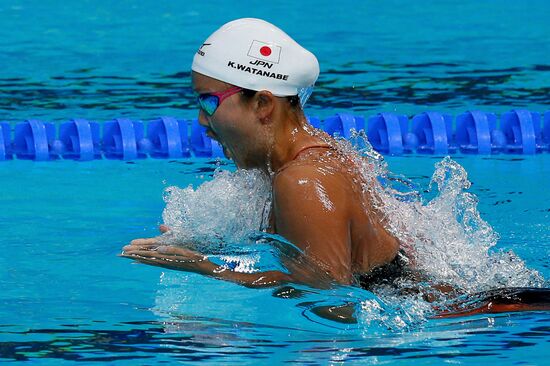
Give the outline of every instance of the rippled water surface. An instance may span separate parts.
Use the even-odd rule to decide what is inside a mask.
[[[352,288],[305,292],[297,297],[284,296],[285,288],[251,289],[195,275],[167,271],[130,262],[117,256],[122,245],[134,237],[154,236],[164,207],[162,190],[172,185],[184,187],[209,180],[219,164],[200,161],[141,160],[131,164],[115,161],[34,163],[26,161],[13,161],[0,164],[0,178],[3,184],[0,226],[4,250],[0,258],[1,271],[0,350],[4,360],[37,360],[59,365],[60,360],[155,364],[164,362],[206,360],[213,364],[228,363],[288,362],[321,364],[349,360],[366,364],[395,360],[402,362],[436,364],[449,359],[462,363],[481,362],[489,358],[514,363],[527,360],[532,364],[542,363],[548,356],[549,314],[544,312],[491,315],[441,320],[428,320],[409,329],[389,328],[376,321],[369,325],[343,324],[321,318],[312,310],[315,305],[338,304],[348,300],[373,298],[367,291]],[[528,266],[546,278],[550,277],[550,196],[545,186],[532,184],[550,173],[548,156],[544,154],[527,158],[505,157],[455,159],[464,165],[473,184],[469,191],[478,196],[481,215],[500,233],[501,239],[492,251],[513,250]],[[409,177],[419,187],[426,187],[438,159],[430,157],[388,158],[390,168]],[[211,216],[224,215],[222,209]]]
[[[543,0],[525,2],[507,1],[444,1],[421,4],[403,1],[365,2],[341,1],[337,5],[327,1],[280,2],[268,4],[244,0],[230,6],[220,2],[105,1],[81,1],[72,3],[32,1],[1,1],[0,60],[0,118],[15,121],[33,117],[55,120],[80,117],[101,120],[124,116],[146,120],[163,114],[187,118],[196,116],[189,81],[190,62],[197,47],[215,29],[225,22],[243,16],[261,17],[276,23],[317,55],[321,66],[321,76],[307,112],[324,117],[338,111],[355,111],[365,113],[389,111],[411,114],[433,109],[453,113],[476,108],[500,113],[516,106],[540,111],[548,109],[550,76],[549,5]]]
[[[422,364],[461,363],[544,364],[549,357],[550,317],[548,312],[513,313],[435,320],[423,313],[407,321],[411,309],[419,309],[421,302],[398,302],[351,286],[320,291],[304,288],[249,289],[204,277],[145,266],[117,257],[121,247],[131,239],[156,235],[165,205],[163,190],[177,185],[168,209],[180,206],[179,196],[195,204],[196,219],[202,216],[205,229],[223,222],[224,215],[249,215],[249,225],[256,224],[247,205],[237,206],[239,178],[213,179],[215,169],[233,172],[235,167],[226,161],[148,159],[131,162],[110,161],[37,163],[18,160],[0,163],[0,305],[0,362],[27,361],[54,365],[95,361],[119,364],[155,364],[200,361],[210,364],[337,364],[345,362],[353,364]],[[54,1],[0,1],[0,119],[16,123],[33,117],[56,122],[78,117],[101,121],[123,116],[144,120],[163,115],[191,118],[197,115],[189,82],[189,69],[193,53],[206,36],[225,21],[244,16],[262,17],[279,25],[318,56],[322,74],[305,113],[325,117],[344,110],[366,115],[382,111],[395,111],[409,115],[432,109],[454,114],[475,108],[501,113],[519,107],[541,112],[549,109],[550,80],[549,5],[544,1],[475,1],[424,3],[399,1],[371,2],[279,2],[271,4],[243,1],[229,6],[220,2],[98,1],[66,3]],[[480,200],[472,208],[500,237],[487,253],[491,259],[510,251],[526,267],[501,267],[518,276],[496,280],[509,284],[521,280],[546,281],[550,276],[550,195],[547,182],[550,175],[550,154],[531,156],[456,156],[452,158],[464,168],[473,186],[464,191]],[[441,156],[387,157],[388,169],[409,179],[409,184],[427,204],[441,195],[429,184]],[[319,317],[315,310],[317,306],[340,304],[349,301],[358,303],[359,324],[335,322]],[[462,251],[474,271],[484,261]],[[387,300],[381,312],[364,305],[382,299]],[[472,284],[482,288],[483,277],[471,271]],[[439,204],[463,202],[447,195]],[[203,191],[195,191],[203,181],[212,184]],[[175,217],[164,211],[164,220],[179,220]],[[219,210],[207,210],[214,201]]]

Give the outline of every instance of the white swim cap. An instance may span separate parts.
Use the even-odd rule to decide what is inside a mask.
[[[303,106],[311,93],[313,86],[319,75],[319,65],[315,56],[300,45],[279,28],[263,20],[251,18],[244,18],[235,20],[225,24],[211,35],[202,45],[194,56],[192,70],[199,73],[240,87],[257,91],[266,90],[277,96],[287,96],[298,95]]]

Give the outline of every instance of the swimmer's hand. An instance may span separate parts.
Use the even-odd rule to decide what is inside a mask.
[[[162,244],[157,237],[152,238],[133,239],[129,245],[124,246],[120,256],[136,260],[143,263],[168,268],[184,270],[193,270],[191,263],[205,261],[206,257],[187,249]],[[167,225],[160,225],[158,230],[163,234],[171,230]]]
[[[158,237],[154,237],[152,238],[145,238],[135,239],[130,242],[130,245],[123,248],[123,255],[124,253],[124,249],[133,245],[137,248],[139,246],[145,246],[149,248],[153,247],[157,247],[161,245],[158,239]],[[160,233],[162,234],[166,233],[170,231],[169,227],[165,225],[160,225],[159,228]]]
[[[240,273],[229,270],[225,266],[220,266],[210,261],[205,255],[188,249],[163,244],[156,238],[134,239],[129,245],[124,246],[122,253],[119,256],[137,261],[141,263],[176,270],[192,272],[241,284],[247,287],[269,287],[292,281],[290,276],[284,273],[277,271],[270,271],[258,273]],[[169,228],[162,224],[159,228],[162,234],[168,232]]]
[[[141,263],[170,269],[197,273],[215,278],[237,283],[247,287],[255,288],[276,286],[290,282],[306,284],[313,287],[325,287],[329,286],[329,281],[321,281],[319,276],[312,276],[297,268],[294,274],[289,274],[274,270],[270,271],[251,273],[247,273],[235,272],[224,266],[219,266],[208,259],[208,257],[198,252],[180,247],[172,246],[161,243],[157,238],[145,238],[143,239],[135,239],[130,244],[125,246],[120,256],[126,258],[134,260]],[[171,230],[167,226],[162,225],[158,228],[163,234]]]
[[[163,245],[155,238],[137,239],[132,241],[129,245],[125,246],[120,256],[138,261],[142,263],[172,269],[197,272],[201,270],[200,263],[206,261],[206,257],[200,254],[190,250],[178,247]]]
[[[197,252],[188,249],[160,244],[154,237],[150,239],[138,239],[131,242],[130,245],[125,246],[120,256],[126,258],[134,260],[141,263],[176,270],[192,272],[216,278],[238,283],[248,287],[268,287],[282,284],[291,281],[287,274],[277,271],[270,271],[259,273],[240,273],[229,270],[212,262],[205,256]]]

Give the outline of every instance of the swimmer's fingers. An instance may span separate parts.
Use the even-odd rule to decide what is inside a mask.
[[[204,261],[206,258],[195,253],[184,249],[171,247],[161,247],[161,250],[145,250],[133,249],[126,251],[126,250],[120,255],[123,257],[137,260],[143,263],[161,265],[170,265],[183,266],[187,264],[195,263]]]
[[[146,262],[154,260],[165,260],[164,256],[154,251],[148,250],[138,250],[140,249],[131,249],[125,250],[119,255],[122,257],[137,260],[141,262]]]
[[[136,251],[155,251],[158,246],[158,244],[154,246],[141,246],[131,245],[127,245],[122,248],[122,254]]]
[[[147,238],[145,239],[137,239],[133,240],[127,245],[123,247],[123,253],[138,250],[145,250],[152,251],[150,250],[155,250],[162,244],[155,238]]]
[[[123,252],[133,251],[138,250],[144,250],[153,251],[157,249],[159,247],[160,243],[156,242],[150,242],[146,243],[137,243],[139,244],[132,243],[123,247]]]
[[[157,252],[165,255],[174,256],[195,260],[204,260],[206,257],[194,251],[187,249],[179,247],[163,245],[164,246],[159,246],[156,250]]]
[[[122,255],[126,257],[132,256],[153,257],[160,259],[167,259],[185,261],[201,261],[206,259],[206,257],[190,250],[178,247],[162,245],[155,248],[144,246],[129,245],[129,246],[124,247]]]
[[[160,244],[157,238],[145,238],[141,239],[135,239],[130,242],[130,245],[141,246],[155,246],[153,245],[159,246]]]
[[[137,252],[128,253],[124,253],[119,256],[126,258],[131,259],[144,264],[159,266],[164,267],[176,267],[174,260],[169,260],[165,258],[158,258],[155,256],[150,256],[151,252],[142,253],[141,255]],[[179,267],[182,267],[179,261]]]
[[[159,226],[159,230],[161,233],[165,233],[171,230],[170,229],[168,226],[162,224],[162,225]]]
[[[201,261],[203,260],[203,257],[192,258],[188,257],[171,255],[162,254],[155,251],[133,250],[135,251],[125,251],[119,256],[127,258],[140,260],[161,260],[173,262],[190,263]]]
[[[122,257],[138,260],[140,261],[149,260],[164,259],[163,256],[154,251],[140,250],[125,250],[119,255]]]

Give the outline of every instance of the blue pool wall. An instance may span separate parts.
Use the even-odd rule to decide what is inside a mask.
[[[364,130],[374,149],[385,155],[422,154],[446,155],[451,154],[533,154],[550,152],[550,110],[543,113],[516,109],[499,115],[478,111],[468,111],[456,116],[438,112],[425,112],[411,117],[392,113],[379,113],[366,118],[359,115],[339,113],[322,120],[315,117],[308,117],[309,123],[333,136],[351,138],[354,131]],[[135,160],[149,157],[154,158],[182,159],[193,157],[215,158],[224,156],[220,145],[205,134],[205,128],[199,125],[198,120],[187,120],[170,117],[161,117],[146,123],[125,118],[119,118],[101,123],[80,119],[72,119],[59,125],[39,120],[29,120],[14,124],[0,121],[0,160],[23,159],[42,161],[69,159],[84,161],[99,159]]]

